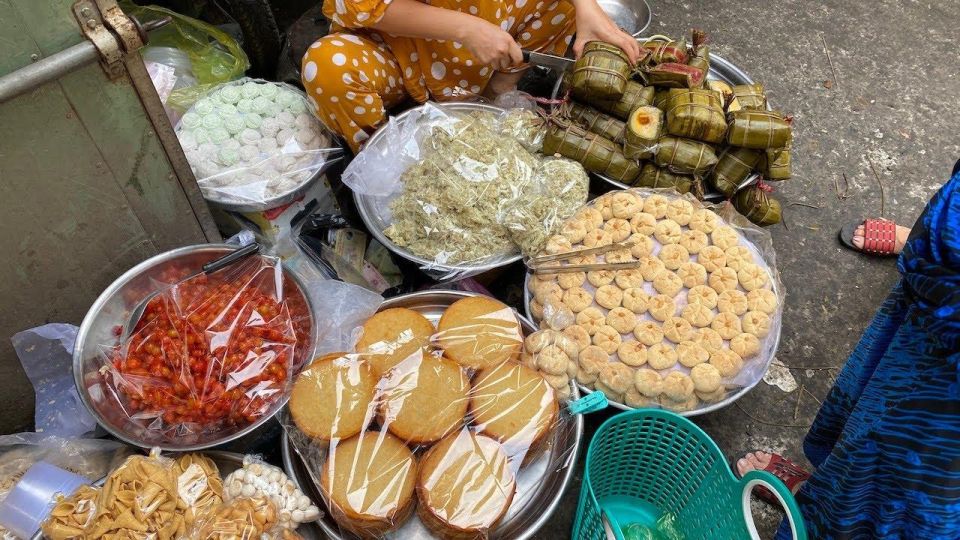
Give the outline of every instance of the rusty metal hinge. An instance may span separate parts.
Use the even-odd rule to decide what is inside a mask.
[[[121,10],[114,0],[79,0],[72,5],[72,10],[84,35],[96,48],[103,68],[111,79],[115,79],[124,74],[123,57],[140,49],[147,39],[141,27]]]

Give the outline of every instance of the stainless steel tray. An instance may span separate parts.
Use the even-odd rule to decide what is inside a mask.
[[[354,200],[361,218],[368,229],[379,242],[398,255],[417,264],[429,273],[445,278],[456,279],[459,275],[475,274],[512,263],[522,258],[519,250],[491,257],[481,262],[473,264],[464,264],[444,265],[418,256],[394,243],[383,232],[390,224],[386,217],[391,196],[379,197],[364,195],[354,192]],[[488,104],[468,102],[442,103],[443,108],[453,111],[466,113],[476,111],[502,112],[503,109]],[[375,145],[383,136],[383,127],[372,135],[365,144],[366,147]],[[396,116],[392,121],[403,122],[414,111],[420,110],[423,105]]]
[[[756,248],[748,246],[754,253],[762,261],[773,277],[772,282],[773,291],[781,300],[776,313],[772,319],[770,333],[762,342],[762,350],[771,362],[774,358],[780,342],[782,323],[783,295],[781,282],[776,276],[776,269],[765,260]],[[703,406],[695,410],[676,413],[682,416],[688,417],[697,416],[715,411],[729,406],[755,387],[762,379],[762,375],[744,385],[721,401]],[[523,294],[524,298],[524,313],[527,319],[535,321],[530,311],[530,302],[532,295],[528,285],[533,274],[528,270],[524,280]],[[626,411],[632,410],[635,408],[608,399],[609,406]],[[582,394],[588,394],[595,391],[577,382],[576,385]],[[716,210],[718,206],[704,203],[707,207]],[[627,189],[648,189],[650,188],[625,188]]]
[[[217,466],[221,477],[224,478],[234,471],[242,467],[243,463],[244,455],[232,452],[222,451],[203,451],[202,453],[212,459]],[[301,524],[296,531],[306,540],[322,540],[324,537],[321,530],[316,522]],[[43,532],[39,531],[30,540],[44,540]],[[94,486],[100,487],[105,483],[107,476],[94,483]]]
[[[732,85],[751,84],[755,81],[744,71],[729,61],[715,54],[710,54],[710,69],[708,73],[708,80],[720,80]],[[635,187],[596,173],[590,174],[617,188],[623,189]],[[739,187],[743,188],[754,183],[760,178],[758,174],[752,174]],[[722,194],[714,192],[707,192],[705,196],[706,200],[721,200],[725,198]],[[562,79],[558,78],[553,89],[552,98],[557,99],[560,93]]]
[[[517,485],[518,492],[506,516],[490,534],[490,540],[502,539],[523,540],[531,538],[548,520],[557,507],[572,478],[583,433],[583,417],[578,415],[558,425],[553,434],[550,449],[519,473]],[[455,301],[477,294],[458,291],[436,291],[430,290],[399,296],[385,301],[380,309],[405,307],[419,312],[436,324],[445,309]],[[284,436],[282,440],[282,454],[285,470],[294,483],[319,506],[326,508],[320,492],[300,456],[294,449],[288,437]],[[404,539],[427,538],[432,537],[415,516],[398,530],[388,535],[388,538]],[[317,523],[326,535],[336,540],[356,538],[351,535],[346,536],[328,515]],[[527,317],[519,316],[525,334],[535,331],[536,327]],[[580,396],[577,389],[573,388],[573,400]],[[571,451],[563,452],[555,449],[571,447]]]
[[[598,0],[598,3],[602,10],[608,14],[615,24],[631,35],[638,36],[648,28],[652,18],[650,6],[646,0]]]

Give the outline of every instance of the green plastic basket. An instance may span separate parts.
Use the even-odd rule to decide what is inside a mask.
[[[755,486],[763,485],[775,494],[785,509],[796,540],[807,540],[807,534],[799,508],[787,487],[771,473],[752,471],[739,480],[734,476],[719,449],[712,439],[692,422],[671,412],[652,409],[638,409],[613,416],[602,424],[589,445],[577,514],[572,534],[575,540],[614,538],[622,540],[620,528],[634,522],[653,527],[661,516],[669,512],[676,517],[677,529],[686,540],[759,539],[750,508],[750,493]],[[609,531],[605,532],[604,520],[609,524]]]

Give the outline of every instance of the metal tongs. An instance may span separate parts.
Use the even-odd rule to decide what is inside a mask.
[[[627,241],[613,243],[608,245],[584,249],[570,252],[547,255],[532,258],[526,263],[529,269],[538,274],[549,274],[575,272],[603,270],[619,270],[638,268],[641,262],[639,260],[613,263],[601,263],[556,265],[552,263],[589,255],[597,255],[625,249],[631,249],[636,243]]]

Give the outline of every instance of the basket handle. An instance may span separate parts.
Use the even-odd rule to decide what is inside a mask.
[[[760,540],[753,517],[750,501],[753,488],[757,486],[764,486],[773,493],[784,509],[792,530],[794,540],[809,540],[802,514],[792,493],[781,480],[769,472],[753,470],[746,473],[740,480],[742,495],[743,514],[751,539]]]

